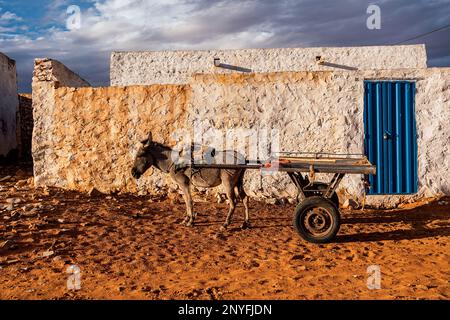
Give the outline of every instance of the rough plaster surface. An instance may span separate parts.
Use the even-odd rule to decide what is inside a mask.
[[[218,50],[200,51],[170,51],[148,52],[113,52],[111,56],[111,66],[110,71],[111,85],[116,86],[162,84],[183,84],[188,83],[191,75],[198,73],[232,73],[237,72],[214,66],[213,58],[220,58],[221,63],[249,69],[256,73],[267,72],[302,71],[341,71],[349,68],[363,70],[382,69],[427,68],[427,62],[425,45],[408,45],[406,46],[382,46],[346,47],[289,48],[267,49]],[[320,56],[325,60],[325,65],[317,65],[316,56]]]
[[[362,153],[363,143],[362,136],[363,126],[362,107],[358,102],[358,95],[362,90],[362,83],[356,80],[354,74],[347,73],[320,72],[297,72],[243,75],[197,75],[192,79],[193,98],[192,102],[194,110],[191,119],[191,123],[200,123],[201,130],[205,132],[212,129],[225,133],[227,129],[234,128],[251,129],[263,133],[266,129],[279,131],[279,151],[347,153]],[[248,171],[247,176],[247,188],[253,197],[295,197],[296,191],[286,174],[280,173],[261,178],[258,171]],[[357,194],[362,187],[359,180],[346,178],[345,187],[350,194]],[[237,139],[234,145],[226,149],[239,149],[239,144]],[[239,150],[245,152],[249,155],[249,150]],[[239,141],[243,138],[240,134]]]
[[[16,66],[15,61],[0,53],[0,156],[6,156],[9,152],[17,147],[16,128],[16,114],[18,110],[17,80],[16,75]]]
[[[131,87],[88,88],[58,87],[46,80],[53,78],[53,68],[59,64],[52,65],[52,60],[36,61],[33,83],[33,100],[35,123],[33,135],[33,153],[35,180],[37,186],[54,186],[84,191],[88,191],[93,188],[105,193],[118,191],[133,192],[140,190],[149,191],[152,187],[168,185],[163,174],[147,175],[137,183],[130,175],[132,163],[141,139],[147,136],[149,130],[153,130],[155,139],[170,144],[170,136],[178,127],[186,125],[186,114],[185,109],[189,90],[188,86],[160,85],[141,87],[137,86]],[[80,79],[66,71],[59,73],[66,78],[57,78],[59,83],[85,85]]]
[[[63,140],[65,137],[58,137],[52,134],[54,128],[58,126],[58,118],[54,115],[55,107],[55,90],[61,86],[70,87],[90,87],[89,83],[82,79],[76,74],[71,71],[61,63],[55,60],[45,59],[36,59],[33,73],[32,86],[32,94],[33,114],[34,124],[32,142],[32,152],[34,164],[34,174],[37,179],[44,179],[57,175],[57,171],[56,166],[51,164],[49,157],[57,151],[54,144],[55,139]],[[75,113],[74,118],[78,116]]]
[[[163,175],[147,173],[137,184],[130,176],[130,168],[140,140],[150,129],[156,140],[173,145],[173,133],[182,128],[192,134],[200,127],[203,131],[214,129],[223,132],[230,128],[253,129],[277,129],[280,133],[280,149],[286,151],[356,153],[363,153],[363,79],[415,79],[417,83],[416,104],[419,168],[419,193],[411,196],[367,196],[366,203],[391,206],[401,201],[450,193],[449,169],[450,139],[448,127],[450,116],[450,69],[404,69],[349,72],[318,71],[314,72],[284,72],[278,73],[193,75],[189,85],[163,85],[99,88],[55,88],[45,91],[49,83],[36,77],[33,86],[33,100],[36,118],[33,145],[36,184],[55,186],[86,191],[94,187],[103,192],[152,192],[157,188],[174,187]],[[245,187],[254,197],[294,197],[295,190],[285,175],[277,174],[261,178],[257,171],[247,173]],[[360,175],[345,177],[339,190],[342,199],[353,198],[362,201],[364,194]],[[39,101],[35,101],[35,91]]]

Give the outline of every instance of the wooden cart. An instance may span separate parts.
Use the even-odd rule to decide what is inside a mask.
[[[265,161],[258,161],[245,160],[244,163],[230,164],[196,162],[192,160],[192,168],[251,169],[258,169],[264,172],[286,172],[298,189],[298,204],[295,210],[293,222],[295,229],[303,239],[315,243],[324,243],[332,241],[338,233],[340,226],[339,200],[336,189],[346,174],[376,175],[376,166],[370,163],[364,155],[313,153],[301,153],[285,152],[279,153]],[[316,173],[326,173],[333,174],[330,182],[316,181]]]

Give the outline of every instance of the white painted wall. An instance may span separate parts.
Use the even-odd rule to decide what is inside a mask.
[[[18,108],[17,82],[15,61],[0,53],[0,156],[6,156],[8,152],[17,147],[16,130],[16,116]]]
[[[349,68],[361,70],[427,68],[427,62],[425,45],[409,45],[405,46],[381,46],[347,47],[288,48],[267,49],[216,50],[202,51],[166,51],[144,52],[112,52],[110,72],[112,86],[164,84],[181,84],[188,83],[191,76],[197,73],[237,73],[227,69],[214,67],[214,58],[220,58],[221,63],[249,69],[256,73],[267,72],[306,71],[341,71]],[[327,64],[317,65],[316,56],[321,56]]]

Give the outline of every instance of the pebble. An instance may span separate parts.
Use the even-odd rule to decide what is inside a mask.
[[[429,290],[429,288],[428,287],[424,285],[419,284],[414,287],[421,290]]]
[[[23,201],[19,198],[9,198],[5,200],[7,201],[6,202],[9,204],[17,204]]]
[[[42,253],[42,257],[45,257],[43,258],[51,256],[54,254],[54,251],[51,250],[47,250],[43,252]]]
[[[3,182],[10,179],[11,178],[13,177],[9,175],[7,176],[6,176],[0,179],[0,182]]]
[[[22,187],[27,185],[28,184],[28,180],[24,179],[26,180],[20,180],[17,182],[16,182],[15,186],[18,187]]]

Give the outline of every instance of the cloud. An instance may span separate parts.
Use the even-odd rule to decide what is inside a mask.
[[[11,22],[18,21],[22,21],[23,19],[14,13],[7,11],[3,13],[0,13],[0,24],[10,23]],[[1,7],[0,10],[1,12]]]
[[[12,27],[0,24],[0,49],[18,61],[20,90],[29,90],[32,71],[33,59],[37,57],[50,57],[60,60],[96,86],[109,84],[109,55],[112,50],[143,50],[188,49],[285,47],[371,45],[391,44],[434,29],[448,23],[450,8],[447,0],[393,1],[377,1],[381,8],[382,30],[370,30],[366,28],[367,8],[372,1],[364,0],[321,1],[309,0],[238,1],[230,0],[213,1],[209,0],[99,0],[76,2],[82,5],[81,29],[68,31],[65,26],[67,6],[77,1],[54,0],[47,3],[47,12],[41,24],[48,26],[38,34],[2,35],[1,28]],[[410,43],[427,43],[430,65],[450,65],[450,30],[447,29]]]

